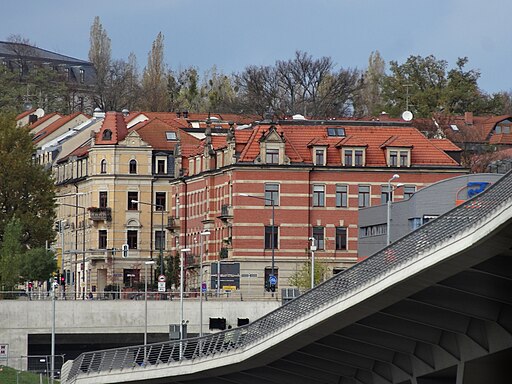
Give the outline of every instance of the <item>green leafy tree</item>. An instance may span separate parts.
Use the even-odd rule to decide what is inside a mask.
[[[21,265],[21,261],[23,250],[21,241],[22,235],[22,226],[20,220],[14,217],[9,220],[6,226],[0,246],[0,288],[3,290],[13,290],[20,279]]]
[[[298,288],[302,291],[304,291],[311,288],[311,261],[306,261],[308,262],[303,263],[299,270],[290,276],[289,280],[289,284]],[[328,267],[322,262],[317,260],[315,261],[314,276],[315,286],[325,280],[327,275]]]
[[[384,78],[382,93],[384,105],[382,109],[394,116],[398,116],[408,108],[417,117],[429,117],[436,113],[441,112],[448,114],[460,114],[469,111],[479,114],[499,113],[503,105],[503,99],[497,96],[490,96],[481,91],[478,86],[478,80],[480,76],[480,72],[476,70],[466,70],[465,67],[468,62],[466,57],[457,59],[456,68],[449,70],[447,61],[437,59],[432,55],[426,57],[416,56],[410,56],[405,63],[401,64],[395,61],[390,62],[390,74]]]
[[[168,286],[175,285],[173,286],[178,287],[180,283],[180,257],[177,252],[174,256],[170,255],[165,258],[165,273],[167,280]]]
[[[15,217],[19,219],[22,227],[22,236],[21,241],[23,245],[29,248],[43,247],[54,239],[55,233],[53,229],[53,224],[55,219],[54,200],[55,195],[54,184],[50,171],[33,162],[32,157],[34,149],[30,134],[27,129],[16,127],[14,115],[0,115],[0,242],[1,242],[8,223]]]
[[[57,265],[54,252],[50,251],[43,247],[37,247],[39,248],[30,249],[23,253],[21,260],[20,274],[23,278],[23,280],[34,281],[44,281],[48,279],[51,274],[57,270]]]

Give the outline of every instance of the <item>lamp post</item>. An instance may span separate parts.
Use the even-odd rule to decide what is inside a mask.
[[[86,207],[78,205],[78,201],[75,205],[60,202],[56,202],[57,205],[60,205],[74,207],[76,210],[81,209],[83,210],[83,222],[82,255],[82,263],[83,267],[82,276],[83,289],[82,294],[82,300],[85,300],[85,253],[86,255],[85,246],[85,233],[86,211]],[[83,195],[84,193],[71,194],[75,196]],[[56,197],[62,197],[71,196],[72,195],[61,195]],[[75,300],[77,291],[76,286],[76,280],[75,283]],[[79,225],[75,225],[76,229]]]
[[[269,198],[256,196],[244,193],[240,193],[241,197],[242,196],[268,201],[271,203],[272,210],[271,229],[271,249],[272,253],[271,264],[271,274],[269,277],[269,286],[273,294],[272,288],[275,288],[277,284],[277,280],[275,276],[275,246],[274,242],[275,214],[275,204],[273,198]]]
[[[137,200],[132,200],[131,199],[132,203],[149,205],[161,210],[161,233],[159,247],[160,272],[160,275],[164,275],[163,262],[164,239],[164,206],[160,204],[145,202]]]
[[[184,308],[183,304],[184,286],[184,258],[187,252],[191,251],[191,249],[189,248],[182,248],[180,251],[180,340],[183,340],[184,328]],[[181,350],[181,346],[182,344],[180,342],[180,352]],[[181,356],[181,351],[180,354]]]
[[[399,184],[398,184],[396,188],[392,188],[391,182],[399,178],[401,176],[397,174],[395,174],[388,180],[387,197],[387,219],[386,230],[387,228],[386,234],[387,238],[386,239],[386,245],[390,244],[391,219],[391,212],[392,196],[393,196],[392,192],[403,185]]]
[[[200,239],[201,244],[200,265],[200,317],[199,315],[200,329],[199,336],[202,337],[203,335],[203,330],[202,332],[203,326],[203,265],[204,249],[204,245],[203,238],[210,235],[210,231],[206,230],[200,233],[201,238]]]
[[[148,321],[147,310],[147,267],[148,265],[152,265],[156,262],[153,260],[149,261],[144,262],[145,277],[145,292],[144,296],[145,304],[145,320],[144,339],[144,345],[147,345],[147,325]]]
[[[315,252],[317,248],[315,243],[316,239],[314,237],[310,237],[309,240],[311,241],[311,245],[310,249],[311,253],[311,289],[313,289],[315,284]]]

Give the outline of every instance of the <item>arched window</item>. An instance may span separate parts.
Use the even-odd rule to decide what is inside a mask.
[[[101,162],[100,167],[100,171],[102,174],[107,173],[107,163],[105,159],[104,158]]]
[[[132,159],[129,163],[129,173],[132,174],[136,174],[137,172],[137,164],[136,160]]]
[[[112,138],[112,131],[108,129],[105,129],[103,133],[103,140],[111,140]]]

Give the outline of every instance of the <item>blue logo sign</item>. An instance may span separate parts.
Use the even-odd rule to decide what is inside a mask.
[[[271,285],[275,285],[273,286],[277,285],[277,280],[276,276],[272,275],[270,275],[269,278],[269,284]]]
[[[485,182],[468,182],[467,184],[468,192],[467,190],[468,196],[469,198],[473,197],[478,194],[484,191],[490,184],[491,183]]]

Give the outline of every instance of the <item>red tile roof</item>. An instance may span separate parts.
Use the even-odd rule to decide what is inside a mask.
[[[61,115],[55,112],[48,114],[40,118],[35,122],[30,125],[30,130],[32,130],[36,128],[40,125],[44,123],[44,122],[57,115],[62,117]]]
[[[16,121],[20,120],[25,117],[35,112],[37,110],[35,109],[31,109],[24,112],[23,112],[16,116]]]
[[[81,112],[76,112],[70,115],[64,116],[52,123],[48,126],[36,134],[33,141],[36,143],[40,142],[41,140],[57,130],[67,123],[75,118],[81,114]]]
[[[391,143],[403,145],[410,147],[414,145],[412,151],[412,165],[434,165],[455,166],[459,164],[449,156],[445,152],[434,145],[414,127],[394,126],[378,126],[344,125],[347,140],[351,140],[355,143],[367,145],[366,152],[366,166],[386,166],[386,154],[382,146],[386,143]],[[292,162],[302,160],[307,163],[312,163],[312,153],[308,145],[313,139],[320,138],[325,142],[331,144],[327,149],[327,165],[342,165],[340,149],[335,146],[341,141],[339,137],[327,136],[326,125],[284,125],[277,127],[278,132],[283,132],[286,140],[285,147],[286,154]],[[240,155],[240,162],[253,162],[260,152],[260,145],[259,141],[263,132],[269,129],[269,125],[260,125],[251,130],[251,137],[247,140],[248,131],[235,131],[237,140],[244,138],[247,142]]]
[[[458,151],[462,151],[462,149],[460,148],[451,141],[448,139],[429,139],[431,143],[435,145],[438,148],[444,151],[452,151],[450,152]]]
[[[99,144],[103,145],[108,144],[117,144],[125,138],[128,133],[128,131],[124,117],[123,113],[117,112],[107,112],[103,121],[102,126],[95,136],[95,144]],[[104,139],[104,132],[109,129],[111,133],[110,139]]]
[[[164,121],[159,118],[151,118],[151,119],[141,123],[139,123],[130,129],[137,132],[143,140],[157,150],[173,150],[178,140],[167,140],[166,132],[175,132],[178,139],[181,143],[187,145],[187,144],[198,145],[200,140],[189,134],[183,130],[180,130],[181,124],[176,124],[175,120],[169,121]]]

